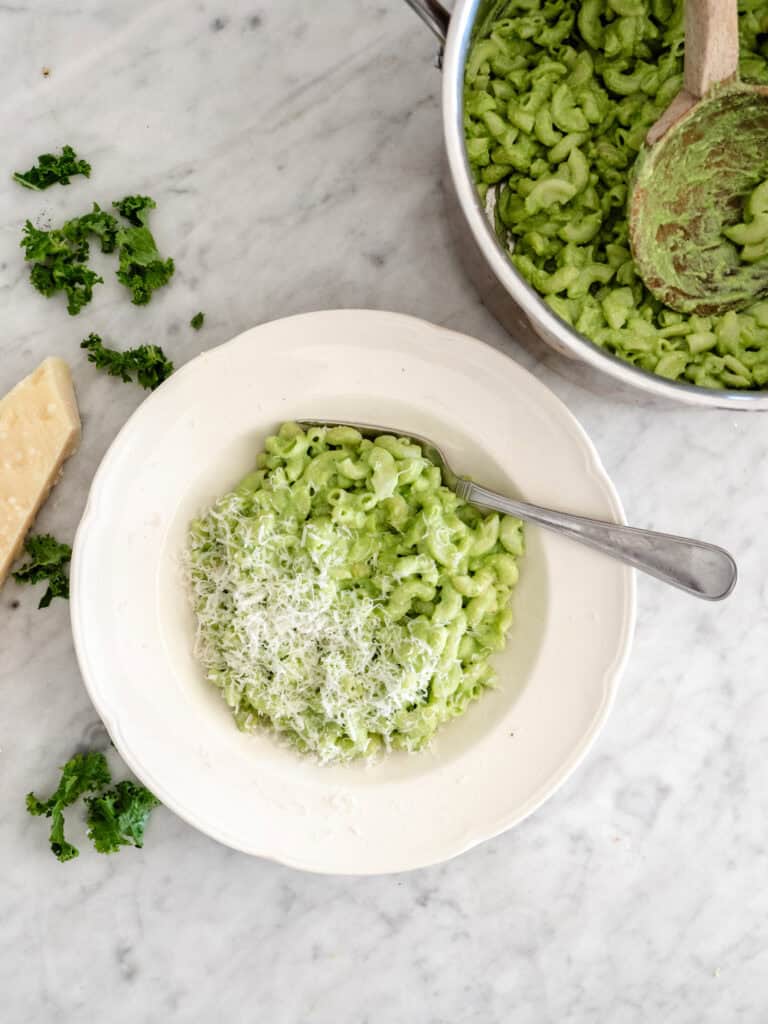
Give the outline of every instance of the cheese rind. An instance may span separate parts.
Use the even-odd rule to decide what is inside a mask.
[[[0,402],[0,586],[4,582],[15,559],[20,553],[27,533],[40,509],[60,475],[63,464],[77,449],[81,435],[80,419],[69,367],[62,359],[52,357],[47,359],[31,374],[14,387]]]

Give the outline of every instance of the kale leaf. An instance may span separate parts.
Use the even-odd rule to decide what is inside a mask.
[[[129,780],[117,783],[115,788],[94,797],[86,798],[88,834],[98,852],[105,853],[117,853],[122,845],[131,845],[142,848],[145,828],[150,812],[161,803],[148,789]]]
[[[92,298],[93,286],[104,279],[86,266],[89,250],[86,234],[77,221],[68,221],[61,229],[41,230],[27,220],[20,245],[25,249],[25,259],[33,264],[30,273],[30,283],[44,295],[50,297],[60,291],[64,291],[67,297],[67,310],[72,315],[77,314]]]
[[[149,196],[128,196],[113,204],[128,224],[122,224],[112,215],[95,204],[91,212],[65,222],[61,228],[47,229],[36,228],[30,220],[26,222],[21,242],[27,261],[33,263],[30,273],[30,281],[35,288],[48,298],[62,290],[66,293],[68,311],[75,316],[92,298],[94,284],[103,283],[103,278],[87,266],[89,254],[89,235],[96,235],[100,239],[102,253],[111,253],[118,249],[119,263],[117,278],[131,291],[133,303],[141,305],[149,303],[154,291],[168,283],[174,272],[174,260],[162,258],[148,225],[149,211],[157,205]]]
[[[48,581],[48,586],[39,603],[38,608],[48,607],[55,597],[69,598],[69,578],[64,568],[71,558],[72,550],[70,546],[59,542],[49,534],[28,536],[25,542],[25,548],[30,560],[12,574],[17,583],[27,583],[32,584],[44,581]]]
[[[150,197],[135,195],[116,201],[112,204],[130,225],[118,228],[117,242],[119,253],[119,268],[116,276],[131,291],[133,304],[142,305],[149,303],[154,291],[168,283],[174,272],[174,262],[171,258],[163,260],[148,225],[149,211],[157,206]]]
[[[75,754],[62,768],[60,781],[54,793],[45,801],[30,793],[26,796],[26,808],[31,815],[51,817],[49,840],[53,854],[63,862],[79,856],[79,850],[65,839],[63,810],[87,793],[97,793],[92,797],[86,797],[88,835],[99,853],[115,853],[124,845],[143,846],[144,833],[149,814],[161,802],[143,786],[128,780],[119,782],[113,789],[106,789],[111,783],[111,774],[104,754],[100,752]]]
[[[94,285],[104,280],[87,266],[89,251],[89,233],[99,237],[103,253],[113,252],[117,244],[118,223],[114,217],[95,203],[91,212],[65,222],[60,229],[38,229],[28,220],[25,225],[20,245],[24,248],[26,261],[34,263],[29,274],[33,286],[47,298],[63,290],[67,297],[67,310],[74,316],[91,300]]]
[[[76,847],[66,841],[64,834],[64,820],[63,809],[72,804],[84,793],[100,789],[111,783],[111,775],[104,755],[98,752],[74,755],[61,769],[61,778],[55,792],[46,800],[41,800],[31,792],[26,796],[26,806],[29,813],[34,816],[44,815],[53,818],[49,837],[52,853],[63,862],[78,856],[79,852]]]
[[[121,378],[125,382],[135,381],[145,389],[154,390],[171,375],[174,369],[173,363],[166,357],[162,349],[155,344],[142,345],[124,352],[105,347],[100,336],[93,333],[81,342],[81,347],[88,352],[88,360],[109,375]]]
[[[39,155],[36,165],[25,172],[15,172],[12,176],[14,180],[24,187],[37,191],[44,190],[56,183],[63,185],[70,184],[70,176],[79,175],[90,177],[91,165],[86,161],[78,158],[73,148],[65,145],[60,156],[48,153]]]
[[[84,234],[93,233],[100,239],[101,251],[105,253],[113,253],[116,247],[119,226],[115,216],[102,209],[94,202],[92,211],[77,218],[67,224],[76,224]]]

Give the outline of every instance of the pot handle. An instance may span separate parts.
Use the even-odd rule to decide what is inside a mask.
[[[450,19],[450,12],[437,0],[404,0],[425,23],[442,43],[446,41]]]

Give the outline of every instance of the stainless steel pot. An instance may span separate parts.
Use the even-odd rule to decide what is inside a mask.
[[[518,339],[525,328],[521,312],[541,339],[581,368],[578,375],[584,380],[583,370],[589,368],[589,382],[602,376],[602,391],[607,383],[614,393],[618,391],[636,400],[642,397],[691,405],[736,410],[768,410],[768,391],[712,390],[670,381],[636,367],[609,354],[557,317],[517,271],[497,239],[477,196],[465,154],[463,130],[463,80],[466,57],[476,19],[486,11],[493,0],[458,0],[451,13],[437,0],[405,0],[441,41],[443,126],[449,173],[449,197],[458,229],[460,255],[484,302],[505,327]]]

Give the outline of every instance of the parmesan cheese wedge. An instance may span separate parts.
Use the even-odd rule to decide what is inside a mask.
[[[48,358],[31,374],[14,387],[0,402],[0,586],[4,582],[14,560],[20,553],[27,533],[42,505],[60,476],[63,463],[77,450],[81,435],[81,425],[69,367],[60,358]]]

